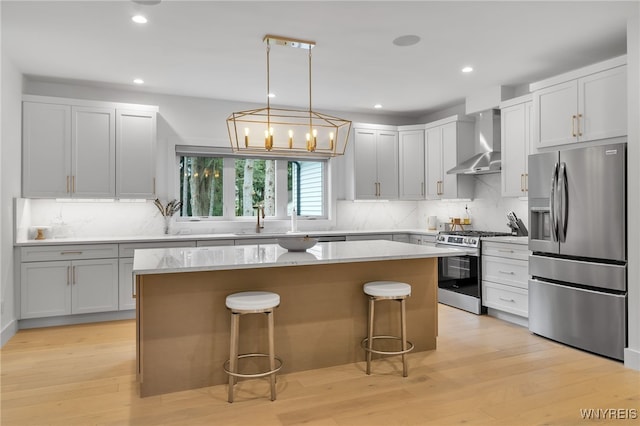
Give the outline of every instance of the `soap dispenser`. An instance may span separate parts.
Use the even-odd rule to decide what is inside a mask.
[[[468,207],[469,206],[465,205],[465,211],[463,219],[463,224],[466,225],[470,225],[471,223],[471,219]]]

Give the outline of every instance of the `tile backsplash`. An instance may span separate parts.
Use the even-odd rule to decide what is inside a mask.
[[[340,230],[415,229],[427,229],[427,217],[436,215],[440,224],[449,221],[450,217],[464,217],[465,205],[469,210],[473,229],[508,232],[506,213],[513,210],[527,226],[527,200],[518,198],[501,198],[500,193],[500,174],[476,176],[475,199],[471,200],[397,201],[359,201],[337,200],[335,220],[331,222],[332,228]],[[164,219],[151,201],[129,201],[97,200],[77,201],[38,199],[16,199],[16,224],[18,240],[34,238],[34,226],[51,226],[51,236],[59,238],[121,237],[162,235],[164,231]],[[231,232],[236,228],[253,226],[253,221],[222,224],[218,222],[189,222],[173,223],[171,232],[200,233]],[[276,226],[275,220],[266,225]]]

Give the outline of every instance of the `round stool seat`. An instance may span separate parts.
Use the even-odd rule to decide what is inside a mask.
[[[394,281],[375,281],[364,284],[363,289],[365,294],[376,297],[385,297],[389,298],[398,297],[405,297],[411,295],[411,285],[405,283]]]
[[[229,309],[241,311],[259,311],[277,307],[280,303],[280,296],[277,294],[272,292],[256,291],[249,291],[247,292],[234,293],[226,297],[226,305]]]

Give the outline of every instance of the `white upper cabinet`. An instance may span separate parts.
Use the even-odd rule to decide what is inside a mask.
[[[389,130],[361,129],[355,129],[354,141],[355,193],[355,199],[398,199],[398,132]]]
[[[627,135],[627,101],[626,86],[627,74],[625,65],[585,77],[578,80],[578,101],[579,133],[578,138],[583,141],[609,138]]]
[[[114,111],[108,108],[88,107],[74,107],[72,109],[72,157],[71,180],[71,195],[74,197],[89,198],[114,197],[115,191],[115,132]]]
[[[473,176],[450,174],[445,173],[473,155],[473,139],[474,123],[458,120],[456,115],[436,122],[427,124],[425,134],[425,166],[426,193],[428,199],[444,199],[471,198],[473,194]]]
[[[443,186],[442,145],[442,130],[439,126],[434,128],[427,129],[425,133],[425,144],[426,148],[425,155],[425,169],[426,191],[426,197],[429,199],[440,199],[444,190]]]
[[[67,105],[47,104],[28,102],[23,102],[23,142],[22,191],[24,197],[44,197],[57,198],[70,196],[71,152],[71,107]]]
[[[118,156],[116,164],[117,181],[117,190],[116,197],[121,198],[155,198],[156,172],[156,112],[117,109],[117,150]]]
[[[502,184],[502,197],[525,197],[528,193],[528,156],[530,152],[532,106],[531,95],[521,97],[501,103],[501,146],[502,168],[501,174]]]
[[[418,130],[401,130],[399,133],[399,159],[400,163],[399,170],[399,198],[405,200],[419,200],[425,198],[425,132],[422,128]]]
[[[33,96],[26,96],[23,105],[23,198],[153,198],[155,190],[155,175],[156,107]],[[127,109],[119,109],[120,105],[127,106]]]
[[[531,84],[530,88],[533,93],[534,122],[534,144],[538,147],[553,146],[622,136],[626,135],[626,57],[619,57],[540,82]]]
[[[44,103],[24,102],[23,110],[23,197],[80,197],[84,198],[113,197],[115,193],[115,133],[114,110],[96,107],[84,107]]]

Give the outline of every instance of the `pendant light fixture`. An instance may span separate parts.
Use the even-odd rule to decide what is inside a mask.
[[[263,39],[266,46],[267,104],[265,108],[234,112],[226,119],[232,150],[240,153],[297,157],[301,156],[330,157],[344,154],[348,140],[351,127],[351,121],[321,113],[312,110],[312,90],[311,67],[312,52],[315,42],[270,35],[266,35]],[[270,76],[270,51],[272,46],[284,46],[308,51],[308,87],[309,99],[308,109],[287,109],[271,107]]]

